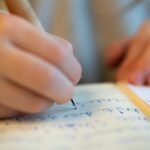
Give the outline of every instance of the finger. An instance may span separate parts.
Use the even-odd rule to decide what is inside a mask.
[[[2,78],[0,78],[0,104],[2,104],[12,109],[12,110],[16,110],[16,112],[34,113],[38,113],[43,111],[51,106],[53,102],[47,99],[46,98],[29,91],[9,81]]]
[[[0,71],[1,75],[2,75],[10,80],[17,83],[22,86],[27,88],[49,99],[57,102],[58,103],[64,103],[68,101],[69,101],[72,96],[74,87],[70,81],[55,67],[54,66],[39,58],[24,51],[9,44],[1,43],[0,46],[0,61],[1,59],[0,67]]]
[[[71,49],[72,49],[72,47],[70,43],[64,40],[60,40],[60,38],[57,38],[49,34],[40,31],[36,28],[24,20],[16,17],[13,16],[6,19],[5,17],[5,24],[11,24],[11,26],[5,25],[5,26],[10,29],[6,29],[7,34],[11,41],[16,45],[21,48],[39,56],[51,63],[52,63],[62,71],[75,85],[80,79],[81,77],[81,67],[79,63],[75,57],[74,56]]]
[[[126,79],[132,68],[132,65],[137,62],[139,57],[141,57],[141,56],[144,52],[146,48],[148,39],[144,39],[142,40],[141,38],[137,38],[132,44],[128,51],[128,52],[123,62],[120,66],[117,73],[116,78],[117,76],[117,80],[126,80]]]
[[[4,105],[0,104],[0,119],[5,118],[15,117],[21,114],[21,113],[18,112]]]
[[[149,60],[150,56],[150,48],[149,46],[146,50],[146,51],[141,57],[135,64],[133,67],[132,71],[129,73],[128,78],[129,82],[136,84],[142,84],[146,83],[147,79],[150,74],[150,58]]]
[[[150,74],[147,79],[147,84],[150,85]]]
[[[55,38],[63,45],[65,45],[63,46],[68,48],[68,50],[70,50],[72,54],[73,52],[73,47],[71,43],[64,39],[54,35],[48,33],[47,36],[50,36]]]
[[[129,46],[132,40],[132,38],[128,38],[130,39],[124,39],[116,42],[110,45],[106,50],[106,60],[105,58],[106,62],[106,65],[109,67],[114,67],[120,64],[120,63],[123,59],[123,57],[124,57]]]

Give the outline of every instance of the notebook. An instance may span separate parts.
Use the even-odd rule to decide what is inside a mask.
[[[73,105],[70,103],[63,105],[59,105],[55,104],[52,108],[40,114],[34,115],[28,115],[23,117],[19,117],[11,119],[1,120],[0,123],[0,149],[3,150],[73,150],[150,150],[150,123],[149,119],[150,113],[149,109],[150,101],[150,88],[142,86],[136,86],[123,83],[116,84],[110,83],[106,83],[104,84],[93,84],[81,85],[77,86],[75,91],[74,98],[75,104],[76,102],[77,109],[74,109]]]

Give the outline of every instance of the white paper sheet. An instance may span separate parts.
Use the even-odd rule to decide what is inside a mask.
[[[75,110],[71,103],[63,106],[54,105],[53,108],[42,114],[33,116],[29,115],[22,118],[17,118],[10,120],[5,120],[0,122],[0,149],[5,150],[72,150],[121,150],[146,150],[150,149],[150,123],[148,119],[133,105],[127,97],[122,94],[114,85],[108,84],[98,84],[96,85],[86,85],[78,87],[76,89],[74,100],[77,106],[77,110]]]
[[[146,103],[149,105],[150,105],[150,87],[146,86],[137,86],[129,84],[129,88],[141,99]]]

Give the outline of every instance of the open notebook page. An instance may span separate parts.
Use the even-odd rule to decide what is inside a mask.
[[[150,105],[150,88],[146,86],[137,86],[129,84],[130,85],[128,85],[131,90],[141,99],[147,104]]]
[[[91,150],[100,150],[98,149],[107,150],[133,150],[142,149],[146,150],[150,149],[150,123],[148,119],[141,113],[139,109],[135,107],[129,99],[117,88],[112,84],[96,84],[94,85],[85,85],[77,87],[74,98],[77,106],[77,110],[75,110],[71,103],[62,106],[54,105],[51,109],[46,112],[42,114],[36,115],[29,115],[22,118],[17,118],[9,120],[5,120],[0,122],[0,149],[5,150],[30,150],[28,149],[37,150],[84,150],[82,149]]]

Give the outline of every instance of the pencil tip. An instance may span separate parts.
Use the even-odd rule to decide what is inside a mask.
[[[72,98],[71,101],[73,105],[75,110],[77,109],[75,102],[74,102]]]

